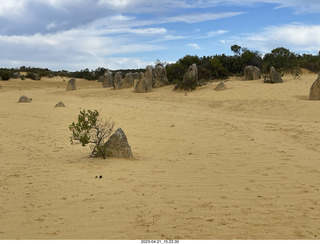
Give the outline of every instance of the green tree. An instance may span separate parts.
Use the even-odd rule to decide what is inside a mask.
[[[195,63],[198,67],[200,64],[200,59],[197,55],[191,56],[193,55],[187,55],[177,61],[181,64],[181,65],[185,67],[186,70],[193,64]]]
[[[227,78],[228,76],[228,71],[222,64],[218,58],[212,58],[209,60],[211,72],[213,78]]]
[[[236,54],[234,55],[240,56],[241,48],[241,46],[234,44],[236,45],[233,45],[231,46],[231,50]]]
[[[11,77],[11,75],[9,71],[7,70],[2,70],[4,71],[0,71],[0,76],[2,80],[9,80]]]
[[[188,69],[181,64],[182,63],[177,62],[175,63],[166,65],[167,78],[168,78],[169,83],[174,84],[172,83],[177,83],[177,81],[182,81],[183,79],[184,74],[187,70]]]

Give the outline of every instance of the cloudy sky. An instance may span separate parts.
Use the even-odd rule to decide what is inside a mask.
[[[186,55],[209,56],[222,53],[231,54],[230,46],[234,44],[264,53],[269,52],[273,49],[282,46],[298,53],[308,53],[317,54],[320,49],[320,0],[314,0],[240,0],[160,0],[156,1],[138,0],[5,0],[0,2],[0,67],[12,67],[29,66],[47,68],[54,70],[66,69],[72,71],[88,68],[93,69],[103,67],[111,69],[128,68],[143,68],[147,65],[152,64],[158,59],[162,61],[173,62]]]

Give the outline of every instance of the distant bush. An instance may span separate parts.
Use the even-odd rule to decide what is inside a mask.
[[[29,78],[33,80],[41,80],[41,79],[40,75],[33,72],[27,72],[26,78]]]
[[[9,71],[2,71],[0,74],[0,75],[3,81],[4,80],[8,80],[12,77],[11,76]]]

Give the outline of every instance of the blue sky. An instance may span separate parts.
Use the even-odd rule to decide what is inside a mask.
[[[217,54],[232,54],[230,46],[235,44],[263,53],[269,52],[275,48],[283,46],[297,53],[308,53],[317,54],[320,49],[320,0],[266,0],[262,1],[254,0],[193,0],[189,1],[179,0],[148,1],[144,0],[7,0],[0,2],[0,67],[11,67],[30,66],[47,68],[58,70],[66,69],[72,71],[88,68],[93,69],[100,67],[112,69],[143,68],[147,65],[152,64],[158,59],[164,62],[174,62],[186,55],[210,56]]]

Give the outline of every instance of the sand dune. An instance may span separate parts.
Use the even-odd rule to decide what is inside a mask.
[[[99,82],[77,80],[78,91],[66,92],[66,84],[60,77],[38,81],[24,80],[0,81],[0,125],[1,129],[0,152],[0,239],[320,239],[320,143],[319,139],[320,127],[319,101],[308,101],[309,90],[317,74],[304,74],[300,80],[295,80],[290,76],[284,76],[284,84],[265,84],[261,81],[244,81],[229,79],[226,83],[228,90],[218,92],[213,89],[219,83],[212,83],[189,93],[173,91],[173,86],[159,88],[150,93],[138,94],[129,89],[120,90],[104,89]],[[91,149],[70,144],[68,125],[75,121],[81,108],[101,110],[101,116],[110,117],[116,122],[116,128],[121,127],[127,136],[135,158],[131,160],[113,159],[92,159],[88,157]],[[34,99],[29,104],[17,104],[18,99],[22,94]],[[60,101],[64,102],[66,108],[53,108]],[[102,175],[102,179],[94,177]]]

